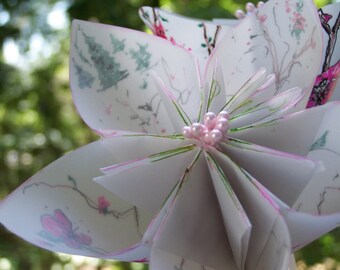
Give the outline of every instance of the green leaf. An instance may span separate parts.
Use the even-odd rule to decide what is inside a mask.
[[[158,15],[160,19],[164,22],[168,22],[169,21],[165,18],[159,15]]]
[[[310,151],[312,151],[320,148],[325,147],[325,146],[327,142],[327,137],[329,132],[328,130],[324,132],[322,136],[315,141],[312,145]]]

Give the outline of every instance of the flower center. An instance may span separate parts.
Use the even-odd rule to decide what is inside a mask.
[[[203,124],[199,123],[194,123],[190,126],[186,126],[182,129],[182,133],[185,138],[190,139],[195,139],[199,141],[205,145],[214,145],[221,141],[225,138],[225,134],[229,128],[229,115],[227,111],[222,111],[217,115],[212,112],[208,112],[205,114]]]

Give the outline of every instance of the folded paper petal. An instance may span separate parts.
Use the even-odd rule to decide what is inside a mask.
[[[246,127],[230,130],[230,136],[241,140],[264,146],[270,148],[289,153],[304,156],[308,154],[317,137],[318,131],[322,125],[323,121],[326,121],[326,115],[333,110],[336,110],[339,105],[336,101],[325,105],[298,112],[269,122],[256,125],[250,125]]]
[[[26,182],[13,193],[1,204],[0,213],[0,222],[11,231],[28,241],[44,248],[54,251],[80,255],[107,258],[112,253],[136,244],[141,238],[141,234],[150,220],[151,216],[113,195],[98,185],[92,182],[92,178],[99,174],[98,167],[108,165],[112,160],[112,154],[98,141],[71,153],[56,161]],[[134,259],[133,255],[130,259]]]
[[[278,151],[246,142],[230,139],[229,142],[220,145],[222,151],[240,167],[245,170],[279,198],[287,204],[291,206],[295,203],[297,199],[308,183],[313,175],[319,173],[323,168],[323,164],[319,162],[300,156]]]
[[[173,203],[171,211],[163,222],[163,225],[154,244],[155,247],[179,256],[216,269],[237,269],[231,252],[221,214],[205,160],[202,154],[193,166],[192,170],[187,176],[175,202]]]
[[[244,97],[244,100],[240,101],[240,103],[237,108],[233,109],[230,113],[235,114],[242,110],[244,111],[254,106],[254,104],[259,104],[267,100],[268,100],[275,95],[276,90],[275,81],[275,75],[273,74],[269,74],[266,79],[265,83],[264,83],[259,87],[256,89],[254,89]]]
[[[230,122],[230,129],[245,126],[252,124],[258,124],[268,122],[288,114],[298,105],[306,94],[299,88],[293,88],[273,97],[270,99],[259,104],[254,104],[254,106],[249,108],[245,111],[231,117]]]
[[[254,184],[259,188],[266,197],[270,198],[277,203],[278,208],[288,227],[292,244],[293,251],[297,250],[308,244],[336,227],[340,224],[340,213],[329,215],[315,215],[307,213],[298,212],[292,209],[279,199],[262,185],[255,179],[253,179]]]
[[[207,163],[208,165],[219,204],[231,249],[238,269],[244,269],[245,267],[246,258],[249,244],[249,240],[252,226],[241,204],[221,168],[209,154],[206,154]]]
[[[108,167],[108,175],[96,178],[95,181],[103,186],[114,194],[140,208],[148,211],[154,215],[160,210],[164,200],[180,179],[187,167],[197,154],[197,150],[195,146],[190,145],[184,147],[167,150],[166,152],[154,154],[151,156],[134,160]]]
[[[178,197],[179,194],[183,186],[183,183],[186,178],[188,174],[189,173],[185,173],[182,177],[176,184],[173,189],[169,194],[166,199],[163,203],[162,207],[157,214],[150,223],[143,236],[143,241],[148,244],[152,246],[157,239],[162,230],[162,228],[168,216],[171,212],[173,206]],[[196,162],[192,161],[194,162],[190,164],[194,164]]]
[[[223,72],[221,68],[221,65],[217,62],[216,61],[211,81],[209,82],[206,81],[205,90],[203,94],[204,98],[203,103],[204,101],[203,108],[205,108],[204,114],[206,112],[212,111],[215,112],[220,112],[226,104],[227,100],[225,85],[224,79],[223,76]]]
[[[131,253],[127,256],[122,256],[118,251],[133,249],[134,245],[140,241],[143,233],[152,216],[148,213],[118,198],[99,185],[93,182],[93,178],[101,174],[99,168],[145,155],[149,155],[158,148],[161,152],[181,145],[182,140],[145,136],[133,137],[116,137],[99,141],[88,145],[67,155],[56,161],[26,182],[7,198],[2,203],[0,207],[0,222],[12,231],[28,241],[45,248],[55,251],[74,254],[106,258],[113,258],[117,256],[126,260],[133,260],[140,259],[140,251],[135,254]],[[131,147],[132,151],[125,151]]]
[[[252,229],[249,246],[247,254],[246,269],[259,269],[263,270],[278,269],[287,269],[290,262],[290,239],[287,227],[279,212],[279,208],[275,202],[258,188],[254,184],[253,178],[238,166],[225,155],[216,150],[211,150],[212,157],[218,162],[238,197],[242,202],[243,206],[252,225]]]
[[[267,76],[267,72],[265,68],[260,68],[260,69],[250,76],[246,82],[238,89],[236,93],[227,95],[229,98],[226,104],[223,109],[227,108],[230,113],[231,114],[235,113],[235,111],[244,106],[244,105],[248,103],[248,99],[255,93],[256,93],[258,88],[267,82],[268,78]]]
[[[155,70],[168,87],[177,101],[187,112],[192,118],[196,111],[196,107],[200,103],[199,80],[196,61],[189,52],[163,39],[140,32],[117,27],[75,20],[72,26],[72,35],[70,65],[70,80],[74,101],[81,116],[90,127],[96,130],[125,130],[137,132],[146,132],[160,134],[164,133],[171,134],[173,130],[159,97],[155,85],[150,76],[150,69]]]
[[[323,216],[312,215],[307,213],[297,212],[287,207],[282,207],[281,212],[289,229],[291,239],[293,252],[301,248],[327,233],[335,228],[340,225],[340,213],[329,215],[321,215]]]
[[[322,173],[313,177],[308,185],[295,204],[294,208],[301,211],[320,215],[321,214],[328,214],[340,212],[340,179],[339,175],[340,171],[340,156],[339,133],[340,125],[339,121],[340,111],[340,106],[335,106],[335,107],[326,111],[323,116],[323,121],[321,122],[319,127],[310,146],[310,150],[308,154],[308,158],[321,161],[324,163],[325,169]],[[322,106],[332,106],[331,104]]]
[[[322,50],[322,46],[321,29],[314,5],[311,1],[305,1],[293,0],[286,4],[285,1],[269,1],[262,7],[246,18],[226,35],[216,47],[211,56],[208,63],[204,78],[207,80],[211,76],[214,64],[217,58],[221,65],[226,83],[227,95],[233,95],[242,85],[253,74],[263,66],[270,73],[275,73],[277,93],[280,93],[286,90],[294,87],[298,87],[304,90],[310,90],[312,86],[312,82],[316,76],[320,65]],[[303,103],[306,104],[307,100]]]

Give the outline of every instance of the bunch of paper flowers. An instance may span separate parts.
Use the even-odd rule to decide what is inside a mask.
[[[272,0],[257,8],[248,4],[250,14],[240,22],[192,20],[146,6],[140,9],[141,17],[156,35],[151,35],[127,29],[81,21],[73,21],[70,63],[70,78],[74,101],[79,113],[89,126],[103,138],[66,155],[39,172],[0,203],[0,220],[8,229],[31,243],[53,251],[127,261],[150,262],[150,269],[175,269],[188,270],[257,269],[262,270],[291,269],[292,253],[340,224],[340,121],[340,104],[335,102],[315,107],[326,102],[334,91],[339,70],[339,51],[336,40],[340,22],[340,5],[328,7],[318,13],[311,0]]]

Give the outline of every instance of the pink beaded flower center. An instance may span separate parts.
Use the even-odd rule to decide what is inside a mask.
[[[205,114],[203,124],[199,123],[194,123],[190,126],[186,126],[182,129],[182,133],[185,138],[190,139],[194,139],[200,141],[203,145],[208,145],[212,146],[221,141],[225,138],[225,135],[229,128],[229,115],[226,111],[222,111],[217,115],[212,112],[208,112]]]

